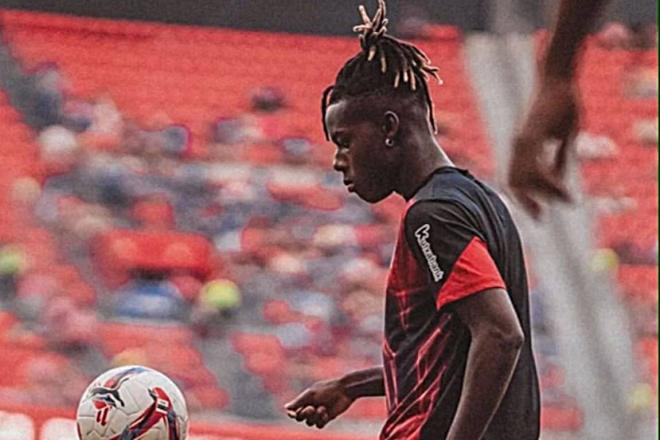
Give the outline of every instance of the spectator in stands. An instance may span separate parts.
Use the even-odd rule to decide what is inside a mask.
[[[34,83],[32,109],[31,114],[34,118],[36,128],[40,130],[49,126],[62,123],[62,112],[65,96],[65,92],[68,86],[66,80],[61,73],[57,65],[53,63],[46,63],[36,68],[31,79]]]
[[[82,174],[81,178],[87,183],[87,187],[85,188],[88,193],[86,198],[100,203],[107,206],[108,208],[125,209],[131,206],[133,193],[140,187],[134,176],[134,174],[126,162],[112,157],[107,157],[96,155],[87,162],[81,170]]]
[[[597,36],[597,40],[600,46],[609,49],[624,49],[628,47],[632,36],[631,32],[625,24],[620,22],[607,22],[602,28]]]
[[[581,131],[577,136],[575,141],[577,153],[580,159],[597,159],[610,158],[618,154],[618,148],[615,142],[607,136],[603,135],[595,135],[585,131]]]
[[[25,270],[27,263],[24,253],[20,247],[13,245],[7,244],[5,245],[0,245],[0,305],[4,302],[13,300],[16,293],[17,283],[21,273]]]
[[[151,119],[143,132],[145,137],[146,143],[141,154],[151,158],[160,158],[165,156],[172,157],[177,157],[182,155],[188,147],[191,135],[187,127],[174,123],[168,115],[164,113],[157,113]]]
[[[95,344],[97,332],[97,323],[96,314],[94,310],[76,303],[72,296],[63,292],[49,299],[40,319],[44,334],[51,345],[55,348],[69,353],[82,352]]]
[[[651,247],[647,247],[636,244],[630,241],[624,241],[617,243],[612,246],[618,257],[621,264],[642,265],[658,265],[657,250],[655,246]]]
[[[273,329],[275,334],[283,347],[288,350],[299,350],[307,348],[314,342],[314,338],[309,328],[301,322],[292,322],[288,323],[282,324]]]
[[[658,118],[650,118],[648,119],[642,119],[635,121],[633,128],[634,134],[639,143],[648,146],[657,147],[658,143]]]
[[[61,287],[60,282],[53,276],[46,271],[30,271],[24,274],[18,282],[15,306],[18,314],[23,320],[36,322],[43,312],[50,299],[58,294]]]
[[[189,303],[195,302],[202,289],[202,284],[199,279],[184,272],[185,273],[176,273],[171,276],[169,280],[175,285],[185,300]]]
[[[638,205],[634,198],[614,193],[610,195],[596,196],[591,197],[591,201],[595,215],[606,215],[619,214],[637,209]]]
[[[341,303],[342,311],[349,317],[351,326],[355,329],[355,333],[361,333],[371,335],[375,337],[379,336],[382,331],[382,320],[383,298],[374,292],[363,289],[356,289],[348,293]]]
[[[156,271],[142,270],[136,272],[133,280],[117,294],[113,310],[116,317],[137,318],[159,320],[183,320],[187,315],[188,309],[177,288],[166,279],[166,274]]]
[[[198,334],[205,337],[218,337],[224,335],[226,326],[232,319],[241,305],[241,292],[237,285],[230,280],[224,279],[217,279],[206,283],[202,288],[192,311],[191,320]]]
[[[657,66],[653,67],[639,66],[633,65],[631,69],[625,74],[625,92],[628,97],[636,99],[656,99],[658,95],[658,71]]]
[[[123,118],[116,105],[110,96],[106,95],[102,95],[90,104],[84,103],[79,103],[77,112],[73,109],[65,108],[68,119],[75,119],[80,121],[80,126],[85,125],[84,133],[81,137],[81,141],[89,148],[100,150],[109,150],[114,151],[119,148],[124,130],[124,123]]]
[[[190,142],[191,134],[186,126],[178,124],[171,124],[160,130],[160,135],[163,139],[163,149],[166,154],[173,156],[181,156],[186,150]]]
[[[233,145],[241,142],[248,138],[247,127],[246,128],[244,122],[241,118],[231,117],[221,117],[216,120],[213,129],[213,141],[220,144],[227,145]]]
[[[39,198],[42,190],[41,186],[37,180],[31,177],[26,176],[14,180],[11,190],[11,195],[12,199],[18,206],[32,209]]]
[[[427,39],[431,37],[430,25],[431,24],[428,18],[430,15],[425,9],[418,5],[414,4],[407,4],[402,4],[401,18],[398,23],[396,30],[398,36],[404,39]]]
[[[64,105],[63,112],[64,115],[62,124],[76,133],[81,133],[87,130],[91,125],[93,121],[93,104],[87,100],[73,97],[67,99]]]
[[[38,136],[37,141],[40,148],[40,156],[42,161],[47,168],[49,174],[60,174],[68,172],[73,168],[78,160],[78,156],[80,152],[80,146],[75,134],[67,128],[61,125],[51,125],[42,130]]]
[[[616,49],[627,50],[646,50],[651,49],[657,46],[657,26],[654,24],[645,25],[641,23],[634,23],[629,27],[620,22],[609,22],[605,24],[597,35],[597,41],[600,46],[612,50]]]
[[[284,153],[283,161],[287,164],[294,165],[308,165],[310,162],[313,150],[315,147],[311,141],[311,140],[305,137],[285,137],[278,142]]]
[[[121,139],[122,137],[121,143],[124,152],[130,154],[140,154],[144,149],[146,145],[146,134],[135,121],[129,119],[124,121]]]
[[[252,92],[250,100],[251,100],[252,109],[255,111],[271,113],[281,109],[285,106],[285,96],[279,88],[263,86],[258,88]]]

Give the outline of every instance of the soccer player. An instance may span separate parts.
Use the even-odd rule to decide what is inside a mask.
[[[401,223],[386,290],[385,331],[382,366],[350,373],[343,377],[314,384],[285,406],[290,418],[321,428],[348,409],[355,400],[367,396],[386,396],[388,416],[380,436],[381,440],[473,440],[482,439],[523,440],[539,438],[539,389],[531,340],[528,291],[520,238],[508,210],[496,193],[465,170],[456,168],[435,140],[432,104],[427,87],[427,78],[437,74],[429,59],[418,48],[387,35],[384,0],[379,0],[379,8],[372,21],[361,7],[364,24],[357,27],[362,50],[345,64],[336,77],[336,83],[325,91],[322,103],[324,132],[337,145],[333,168],[342,173],[347,189],[372,204],[395,192],[408,201]]]
[[[513,193],[531,215],[538,218],[542,210],[539,199],[570,201],[570,196],[563,179],[569,148],[574,139],[578,124],[578,101],[575,80],[575,72],[580,46],[606,2],[605,0],[562,0],[557,20],[540,74],[539,83],[531,108],[514,143],[509,172],[509,184]],[[559,141],[560,145],[553,162],[549,165],[542,163],[544,141],[553,139]]]

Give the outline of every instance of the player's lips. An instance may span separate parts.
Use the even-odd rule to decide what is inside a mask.
[[[343,182],[349,192],[354,192],[354,186],[355,186],[353,182],[349,180],[344,180]]]

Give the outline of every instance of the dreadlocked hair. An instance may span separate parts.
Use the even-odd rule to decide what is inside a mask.
[[[361,52],[349,59],[339,72],[333,85],[326,88],[323,93],[321,105],[324,132],[326,139],[330,138],[325,120],[326,112],[329,106],[345,97],[362,97],[370,95],[385,95],[395,93],[406,93],[420,98],[427,104],[429,111],[429,118],[433,131],[436,132],[436,125],[433,113],[433,105],[426,80],[431,76],[442,84],[437,67],[432,66],[430,60],[425,53],[413,45],[388,35],[385,0],[378,0],[378,9],[372,20],[363,5],[358,6],[363,23],[354,27],[353,31],[359,34]]]

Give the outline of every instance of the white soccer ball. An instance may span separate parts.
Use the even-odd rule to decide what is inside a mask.
[[[87,388],[81,398],[77,412],[77,427],[79,440],[185,440],[187,435],[188,415],[185,401],[182,393],[168,377],[161,373],[152,369],[140,366],[126,366],[110,370],[97,377]]]

